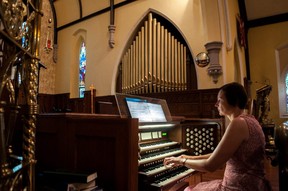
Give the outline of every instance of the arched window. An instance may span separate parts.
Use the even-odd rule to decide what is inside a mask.
[[[275,52],[277,67],[278,94],[279,100],[279,114],[280,118],[288,118],[288,67],[287,63],[288,59],[288,42],[285,42],[285,43],[276,48]]]
[[[29,28],[26,21],[22,23],[22,27],[21,32],[22,32],[21,45],[24,49],[29,49],[29,43],[28,45],[29,35]],[[16,79],[19,87],[20,86],[22,82],[22,76],[21,72],[22,68],[22,64],[20,61],[18,64],[13,66],[12,69],[12,76],[10,76],[14,79],[16,77],[15,81]]]
[[[85,86],[85,82],[86,66],[86,47],[84,42],[82,42],[81,45],[79,59],[79,97],[82,98],[84,97]]]
[[[24,48],[28,48],[28,40],[29,38],[28,33],[29,35],[28,31],[29,33],[29,27],[27,26],[27,22],[23,22],[22,25],[22,31],[23,35],[21,41],[22,47]]]
[[[286,94],[286,113],[288,113],[288,73],[287,71],[285,80]]]

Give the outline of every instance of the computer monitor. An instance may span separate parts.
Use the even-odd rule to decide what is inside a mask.
[[[170,122],[171,120],[171,116],[166,100],[162,99],[153,98],[140,96],[125,94],[121,94],[117,93],[115,94],[118,107],[121,117],[139,118],[139,122]]]

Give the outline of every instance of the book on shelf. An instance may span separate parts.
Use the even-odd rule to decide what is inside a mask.
[[[69,189],[68,187],[69,190],[67,191],[103,191],[103,189],[102,188],[97,186],[93,186],[93,187],[81,189],[79,190],[80,189],[76,189],[72,187]]]
[[[74,182],[81,183],[87,183],[92,181],[96,179],[97,177],[97,172],[95,171],[74,171],[59,170],[55,170],[49,171],[48,170],[42,172],[45,179],[51,179],[62,180],[68,183]]]
[[[96,182],[97,181],[93,180],[87,183],[77,183],[79,182],[72,183],[68,183],[67,187],[67,191],[94,191],[95,189],[96,187],[97,189]]]

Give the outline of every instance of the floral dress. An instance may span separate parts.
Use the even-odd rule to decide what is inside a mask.
[[[263,133],[262,128],[256,119],[251,115],[241,115],[240,117],[244,118],[248,126],[249,130],[249,139],[242,143],[241,145],[232,157],[226,162],[226,166],[224,174],[223,180],[214,180],[206,182],[202,182],[198,184],[193,188],[193,186],[187,187],[184,191],[270,191],[271,187],[269,183],[265,178],[264,168],[265,146],[265,138]]]

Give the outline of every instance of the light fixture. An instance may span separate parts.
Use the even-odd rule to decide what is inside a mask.
[[[196,64],[200,67],[206,67],[210,62],[210,56],[209,58],[208,53],[204,52],[200,52],[200,53],[196,55],[195,60]]]

